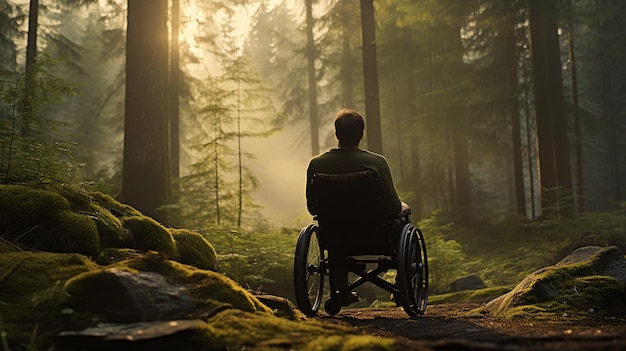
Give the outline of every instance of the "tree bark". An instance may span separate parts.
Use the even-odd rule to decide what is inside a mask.
[[[27,120],[30,118],[33,111],[33,106],[32,106],[35,88],[34,87],[34,69],[36,64],[38,29],[38,8],[39,0],[30,0],[29,9],[28,31],[26,59],[25,76],[25,98],[23,104],[24,119]]]
[[[542,213],[560,214],[572,210],[572,180],[570,162],[569,144],[567,134],[567,125],[564,107],[563,88],[561,71],[560,50],[557,33],[556,1],[534,0],[529,0],[529,17],[531,37],[531,46],[534,80],[537,126],[542,194]]]
[[[309,98],[309,116],[311,135],[311,151],[313,156],[318,155],[319,153],[319,124],[318,117],[317,94],[317,82],[315,66],[315,58],[316,54],[313,31],[312,0],[306,0],[306,20],[307,42],[307,66],[308,76]]]
[[[165,222],[165,214],[160,211],[160,207],[170,202],[170,166],[169,162],[167,84],[168,71],[167,18],[167,0],[128,0],[128,6],[126,56],[126,79],[123,175],[121,200],[135,207],[145,214]]]
[[[170,145],[172,172],[173,179],[177,180],[180,176],[180,126],[179,103],[180,84],[179,49],[180,13],[179,0],[172,0],[171,21],[171,37],[170,60]],[[174,181],[174,186],[178,189],[178,182]]]
[[[471,220],[472,216],[472,206],[471,189],[469,164],[468,145],[466,134],[463,130],[456,128],[454,131],[452,138],[454,155],[454,166],[456,198],[456,204],[455,209],[459,214],[459,218],[465,221]]]
[[[355,108],[354,97],[354,87],[352,78],[353,76],[353,66],[354,64],[351,52],[352,49],[350,43],[350,32],[351,28],[350,23],[350,13],[347,1],[341,1],[342,35],[342,53],[341,68],[342,90],[342,99],[343,107],[348,108]]]
[[[380,114],[379,95],[379,90],[377,60],[374,13],[373,0],[361,0],[361,18],[363,61],[364,86],[365,92],[365,103],[367,127],[366,126],[367,146],[370,151],[382,154],[383,152]]]

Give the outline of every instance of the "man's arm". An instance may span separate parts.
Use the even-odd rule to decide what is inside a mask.
[[[401,213],[402,209],[402,205],[398,195],[394,184],[389,166],[387,161],[384,157],[382,158],[381,173],[384,190],[386,195],[386,205],[389,210],[391,215],[395,215]]]

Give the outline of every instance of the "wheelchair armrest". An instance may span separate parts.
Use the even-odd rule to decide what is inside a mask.
[[[402,205],[401,211],[400,213],[396,215],[396,219],[407,219],[408,221],[408,218],[411,214],[411,210],[409,206],[409,205],[404,202],[401,202],[401,207]]]

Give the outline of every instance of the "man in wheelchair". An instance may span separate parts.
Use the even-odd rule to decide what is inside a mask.
[[[324,275],[329,274],[330,298],[324,306],[329,315],[338,313],[341,308],[359,300],[352,290],[367,280],[391,292],[396,298],[396,303],[402,303],[410,316],[421,314],[425,308],[426,268],[425,248],[421,234],[409,221],[410,208],[398,198],[387,160],[383,156],[358,148],[364,132],[364,120],[358,112],[348,109],[341,109],[334,118],[335,134],[338,141],[338,147],[313,158],[308,165],[306,192],[308,210],[320,224],[311,224],[301,232],[294,263],[294,278],[299,308],[306,314],[314,314],[319,306]],[[403,275],[400,283],[392,284],[378,277],[381,272],[397,268]],[[354,256],[373,255],[388,257],[383,260],[379,258],[373,261],[353,259]],[[352,272],[362,277],[355,283],[348,283],[348,272]],[[369,272],[365,268],[368,263],[378,263],[378,268]]]
[[[401,212],[403,205],[400,200],[393,182],[391,172],[387,160],[381,155],[359,148],[359,143],[363,139],[365,126],[363,117],[356,111],[349,109],[341,109],[334,118],[335,134],[338,141],[338,147],[315,157],[310,161],[307,171],[307,185],[306,194],[308,211],[315,216],[318,210],[311,201],[311,192],[310,181],[315,173],[331,174],[348,173],[370,170],[376,173],[380,180],[383,187],[382,194],[383,209],[388,216],[394,216]],[[404,204],[407,211],[409,206]]]

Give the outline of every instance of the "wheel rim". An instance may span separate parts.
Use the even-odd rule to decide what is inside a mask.
[[[316,225],[311,225],[301,231],[298,240],[294,262],[294,281],[296,296],[296,301],[300,310],[305,314],[309,316],[315,315],[320,306],[322,298],[324,281],[324,265],[325,259],[318,240],[318,229]]]
[[[399,287],[402,291],[402,295],[401,301],[406,313],[413,317],[424,313],[427,304],[428,288],[428,274],[426,249],[422,234],[417,228],[410,226],[405,229],[402,244],[399,253],[400,258],[398,262]]]
[[[320,306],[323,284],[323,278],[324,278],[322,266],[323,259],[318,240],[317,232],[312,232],[309,246],[307,251],[306,260],[306,278],[307,294],[309,305],[313,310],[317,310]]]

